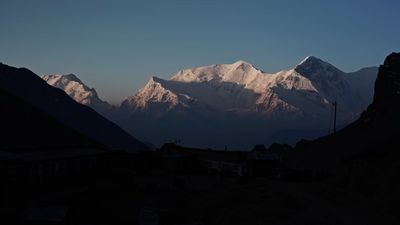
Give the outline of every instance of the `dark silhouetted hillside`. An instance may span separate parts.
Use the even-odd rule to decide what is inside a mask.
[[[95,142],[86,137],[74,130],[62,124],[53,118],[26,102],[19,98],[0,90],[1,114],[0,118],[1,130],[0,147],[5,149],[26,148],[49,147],[59,147],[95,145]]]
[[[42,111],[48,114],[62,123],[76,130],[99,143],[114,149],[120,149],[132,151],[145,150],[146,146],[127,133],[119,127],[106,119],[90,108],[76,102],[72,99],[64,92],[47,84],[45,81],[29,70],[25,68],[14,68],[0,63],[0,88],[20,98],[36,107]],[[7,105],[2,106],[7,108]]]

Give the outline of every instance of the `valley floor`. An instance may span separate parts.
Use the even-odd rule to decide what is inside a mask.
[[[376,210],[384,203],[395,203],[399,196],[395,196],[389,201],[382,199],[366,198],[361,194],[357,194],[341,187],[340,180],[331,179],[313,182],[278,180],[263,178],[223,177],[214,174],[173,174],[157,171],[132,174],[111,174],[93,179],[80,180],[74,183],[39,186],[35,188],[23,186],[2,191],[3,199],[1,205],[2,217],[8,220],[8,224],[167,224],[296,224],[322,224],[326,225],[353,224],[390,224],[399,218],[395,212]],[[396,207],[389,205],[385,205],[386,209],[392,209]]]

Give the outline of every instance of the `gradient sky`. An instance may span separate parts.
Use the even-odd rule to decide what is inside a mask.
[[[75,73],[88,85],[96,88],[102,98],[113,103],[117,103],[143,86],[152,74],[167,79],[179,69],[218,63],[230,63],[240,59],[247,61],[266,72],[274,72],[293,67],[307,55],[314,55],[335,65],[346,72],[353,71],[365,66],[378,65],[382,63],[386,55],[393,51],[400,51],[400,1],[396,0],[357,1],[345,0],[260,1],[186,0],[105,1],[73,0],[64,1],[58,0],[0,0],[0,62],[19,67],[26,67],[38,74],[61,73]]]

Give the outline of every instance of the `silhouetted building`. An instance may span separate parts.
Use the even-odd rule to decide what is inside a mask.
[[[190,148],[183,147],[172,143],[165,143],[159,151],[165,154],[171,159],[174,159],[172,163],[176,166],[182,165],[182,160],[185,159],[188,163],[190,159],[190,163],[185,166],[181,167],[183,170],[188,169],[196,169],[192,167],[195,166],[199,169],[205,170],[209,172],[223,173],[235,176],[243,176],[247,173],[246,164],[247,152],[229,151],[210,150]]]
[[[265,177],[276,178],[280,177],[282,166],[281,162],[283,158],[292,148],[288,145],[284,145],[273,143],[268,149],[263,145],[256,145],[251,152],[249,152],[247,160],[248,168],[249,175],[254,176],[260,176]]]
[[[0,151],[1,176],[5,179],[11,182],[39,182],[53,179],[92,175],[103,169],[104,169],[110,165],[106,156],[111,152],[98,148],[86,147],[84,148],[74,148],[52,149],[39,150],[35,149],[23,149],[4,151]]]

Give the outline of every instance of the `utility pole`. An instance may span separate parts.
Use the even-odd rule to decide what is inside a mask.
[[[337,104],[336,100],[333,104],[334,110],[334,123],[333,132],[335,135],[336,131],[336,127],[337,115]]]

